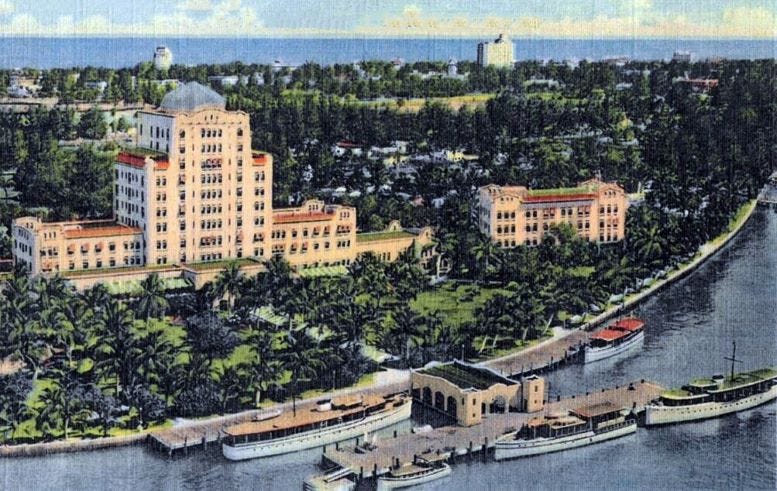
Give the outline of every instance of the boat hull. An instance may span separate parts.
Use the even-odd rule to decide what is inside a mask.
[[[233,445],[222,444],[222,452],[225,458],[236,461],[279,455],[322,446],[362,436],[366,433],[370,433],[406,420],[411,417],[411,402],[409,401],[401,406],[382,413],[372,415],[364,419],[330,427],[324,429],[270,441]]]
[[[616,346],[600,348],[585,347],[584,357],[585,363],[590,363],[612,357],[625,352],[635,346],[644,339],[644,331],[641,331],[626,341]]]
[[[495,445],[495,461],[531,456],[566,450],[601,442],[635,433],[638,425],[634,422],[619,428],[604,432],[597,433],[593,431],[551,439],[539,439],[528,441],[510,441],[498,440]]]
[[[413,478],[394,478],[385,476],[378,478],[377,491],[385,491],[394,489],[398,489],[425,484],[450,475],[452,471],[450,467],[446,464],[445,466],[423,475]]]
[[[666,406],[650,404],[646,406],[645,425],[650,426],[688,422],[718,417],[755,407],[773,400],[777,398],[777,384],[767,391],[730,402],[712,402],[683,406]]]

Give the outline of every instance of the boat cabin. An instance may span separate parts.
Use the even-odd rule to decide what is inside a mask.
[[[363,419],[376,413],[389,409],[399,407],[409,402],[405,396],[401,394],[386,396],[380,396],[376,395],[341,398],[319,401],[315,407],[298,408],[296,416],[289,413],[283,413],[276,417],[260,421],[253,421],[237,424],[224,429],[227,445],[234,445],[274,440]]]

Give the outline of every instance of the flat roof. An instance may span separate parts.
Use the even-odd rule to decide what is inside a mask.
[[[419,370],[418,369],[417,373],[441,378],[457,386],[462,389],[468,389],[473,388],[479,390],[487,389],[496,384],[513,385],[518,384],[518,382],[498,374],[487,368],[478,367],[460,362],[458,360],[451,363],[437,365]]]
[[[87,222],[78,224],[77,223],[76,228],[66,229],[63,231],[65,238],[71,239],[84,238],[89,238],[106,237],[118,235],[120,236],[142,234],[142,229],[131,227],[114,222],[104,223],[96,222],[91,223]]]
[[[606,341],[612,341],[626,336],[627,334],[626,332],[619,330],[605,329],[592,335],[590,339],[598,339]]]
[[[635,318],[625,318],[619,320],[612,326],[627,331],[637,331],[643,328],[645,324],[641,319]]]
[[[397,401],[397,397],[387,399],[382,396],[371,394],[357,400],[340,401],[336,399],[332,401],[333,405],[342,404],[346,409],[334,409],[327,411],[318,411],[316,406],[297,409],[296,417],[290,412],[285,412],[275,417],[260,421],[251,421],[230,426],[224,430],[226,434],[233,436],[251,435],[271,431],[289,429],[329,420],[348,414],[361,411],[369,407],[389,401]]]
[[[278,224],[323,221],[329,221],[334,218],[334,214],[321,212],[289,213],[284,213],[281,211],[278,213],[273,213],[273,222]]]
[[[620,411],[624,408],[616,405],[609,401],[603,401],[605,402],[580,407],[572,410],[573,413],[583,418],[590,418]]]

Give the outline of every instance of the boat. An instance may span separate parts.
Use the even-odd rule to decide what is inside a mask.
[[[412,462],[391,470],[378,478],[377,487],[377,491],[383,491],[404,488],[428,483],[435,480],[445,477],[451,474],[451,469],[449,465],[441,460],[432,461],[418,457]]]
[[[725,358],[733,362],[729,376],[720,375],[694,380],[680,388],[673,388],[662,393],[657,400],[651,401],[645,408],[645,426],[653,426],[694,421],[718,417],[755,407],[773,400],[777,398],[777,368],[768,367],[746,372],[734,373],[734,364],[736,360],[736,344],[731,358]]]
[[[372,432],[411,418],[411,399],[404,393],[384,396],[376,395],[344,397],[319,401],[314,408],[297,409],[296,415],[287,413],[266,420],[245,422],[227,427],[224,431],[225,435],[222,445],[222,452],[225,458],[235,461],[279,455],[322,446],[358,437],[368,432]]]
[[[636,318],[624,318],[591,336],[589,344],[585,347],[584,358],[585,363],[597,361],[620,354],[635,346],[644,339],[644,322]]]
[[[637,422],[629,410],[606,401],[601,403],[582,407],[566,412],[532,418],[517,431],[508,433],[498,438],[495,443],[495,461],[530,456],[571,449],[620,437],[636,432]]]

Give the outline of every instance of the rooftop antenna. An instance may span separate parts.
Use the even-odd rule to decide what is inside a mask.
[[[725,357],[726,360],[731,361],[731,366],[730,379],[733,380],[734,378],[734,371],[735,363],[742,363],[742,361],[737,359],[736,358],[736,341],[732,341],[733,347],[732,357]]]

